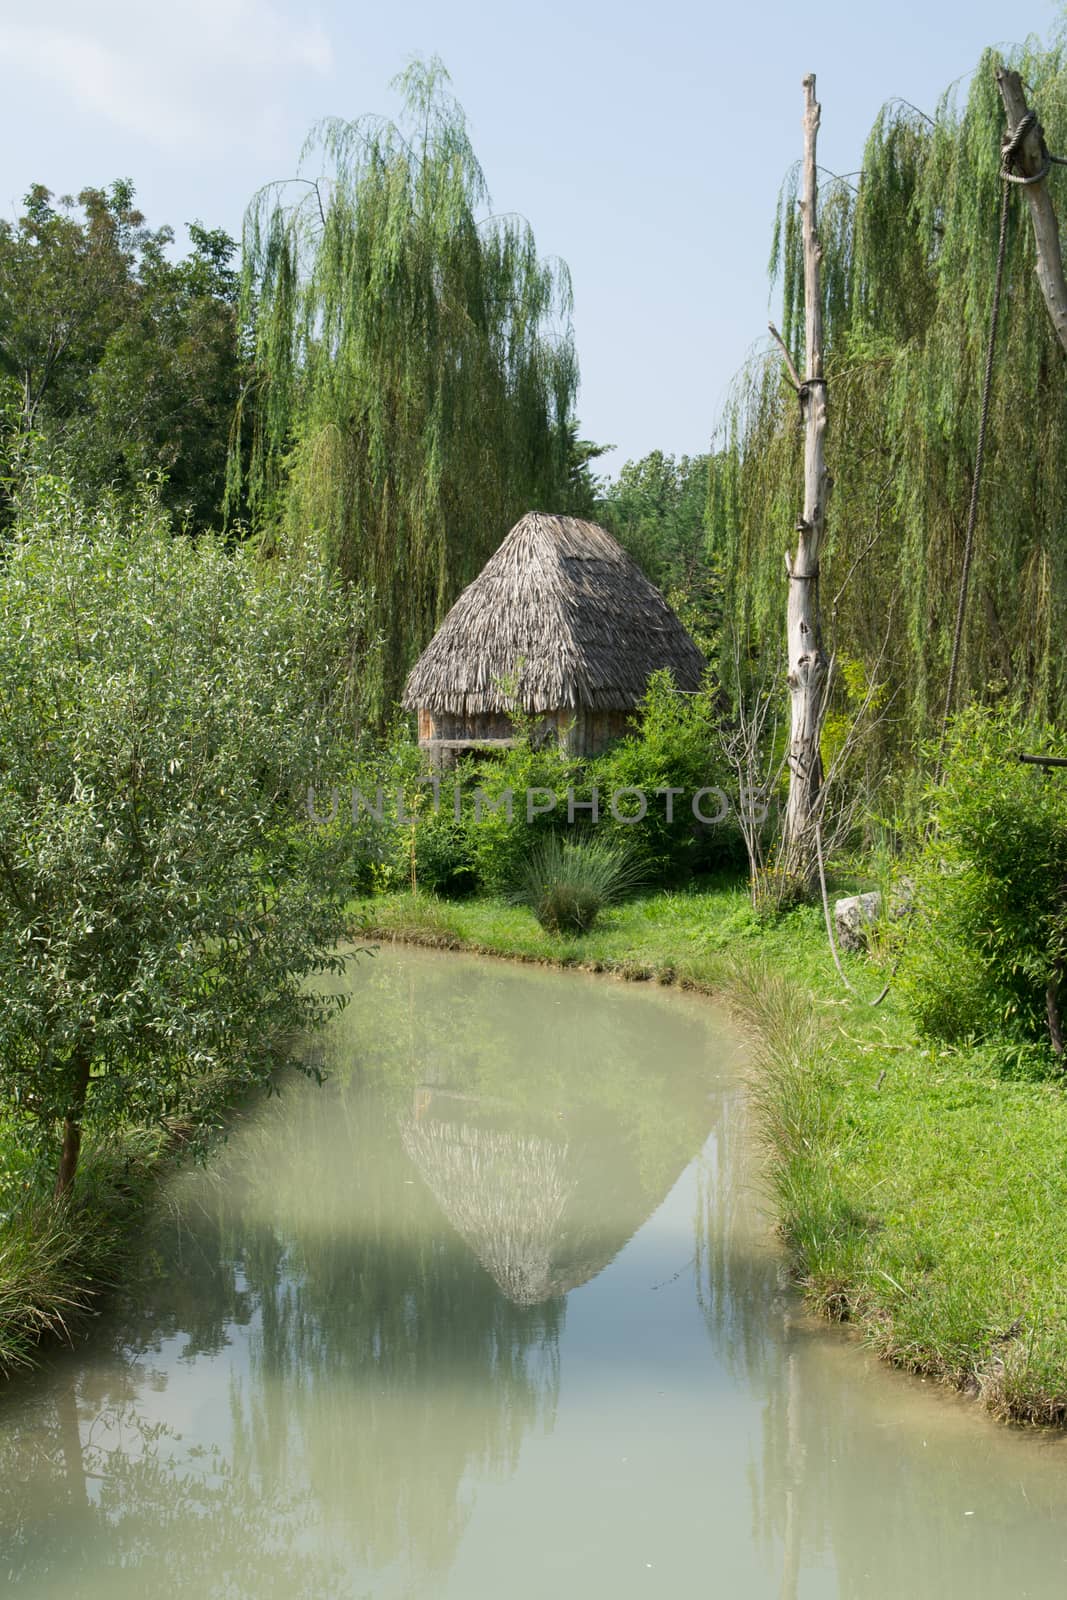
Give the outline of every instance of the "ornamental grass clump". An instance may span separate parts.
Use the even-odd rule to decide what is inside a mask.
[[[568,840],[554,833],[533,848],[521,870],[513,900],[530,908],[544,930],[556,934],[581,934],[591,930],[601,910],[638,884],[641,873],[629,848],[615,841]]]

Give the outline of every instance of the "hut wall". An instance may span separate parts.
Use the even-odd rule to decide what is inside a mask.
[[[442,712],[435,715],[428,708],[422,707],[418,710],[418,742],[430,751],[432,763],[437,767],[447,769],[454,767],[465,742],[513,740],[515,736],[513,723],[507,713],[485,713],[464,715]]]
[[[432,739],[449,740],[487,740],[508,739],[514,737],[514,727],[510,717],[505,713],[474,713],[465,715],[443,712],[434,714],[425,708],[419,708],[419,741]]]
[[[567,747],[573,754],[584,757],[595,755],[614,739],[619,738],[627,732],[633,713],[623,710],[605,710],[589,711],[580,709],[566,718],[572,724],[567,735]]]
[[[612,740],[620,737],[628,730],[633,713],[623,710],[596,710],[566,708],[542,713],[536,719],[535,738],[547,743],[558,742],[575,755],[583,757],[595,755]],[[418,711],[418,736],[420,744],[431,745],[436,741],[470,741],[511,739],[515,737],[514,725],[510,717],[503,712],[462,714],[446,713],[432,714],[425,706]]]

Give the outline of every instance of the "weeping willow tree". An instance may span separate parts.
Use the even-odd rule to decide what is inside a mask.
[[[532,505],[566,510],[577,371],[570,325],[570,282],[565,265],[539,259],[531,229],[522,219],[490,215],[486,184],[445,71],[437,59],[413,64],[396,81],[404,106],[400,119],[327,120],[314,129],[302,152],[301,171],[321,168],[329,175],[268,185],[251,203],[244,226],[243,310],[258,377],[245,403],[253,408],[250,457],[230,456],[230,503],[244,486],[254,518],[280,553],[315,538],[329,562],[369,594],[368,625],[380,644],[374,680],[365,684],[367,714],[382,716],[409,666],[462,586],[471,580],[509,526]]]
[[[884,107],[870,135],[859,175],[824,182],[820,223],[826,364],[834,421],[826,452],[832,484],[822,571],[823,616],[839,663],[854,666],[853,681],[883,681],[888,714],[879,731],[882,758],[911,750],[940,723],[952,642],[997,252],[1004,115],[994,73],[1000,58],[990,53],[979,63],[964,101],[947,94],[932,118],[899,101]],[[1024,205],[1013,195],[985,474],[956,699],[1013,697],[1037,715],[1057,717],[1067,688],[1067,367],[1036,283],[1033,237]],[[787,607],[783,553],[800,506],[802,433],[796,397],[773,348],[744,371],[735,387],[710,485],[709,522],[727,574],[727,612],[755,650],[776,648]],[[770,268],[783,294],[783,333],[796,361],[803,327],[803,280],[795,173],[783,188]],[[1051,150],[1067,153],[1067,56],[1059,41],[1049,50],[1030,43],[1014,56],[1041,116]],[[1067,208],[1067,169],[1054,167],[1062,192]]]

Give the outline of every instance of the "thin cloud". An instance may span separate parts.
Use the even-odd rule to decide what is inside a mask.
[[[294,70],[328,77],[334,64],[330,41],[320,24],[290,18],[263,0],[186,0],[180,8],[161,10],[120,1],[94,7],[92,33],[84,29],[85,7],[52,6],[48,23],[0,21],[0,64],[60,92],[68,105],[164,148],[204,152],[217,148],[220,140],[245,147],[261,147],[264,134],[279,127],[278,100]]]

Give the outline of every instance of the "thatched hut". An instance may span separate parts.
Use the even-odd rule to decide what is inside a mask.
[[[406,709],[418,711],[420,743],[441,758],[468,747],[506,743],[513,737],[512,715],[517,708],[535,717],[547,736],[559,738],[576,754],[592,754],[624,730],[654,671],[669,667],[679,690],[697,690],[705,663],[700,652],[660,593],[605,529],[577,518],[531,512],[514,527],[478,577],[460,595],[409,676],[402,701]]]

